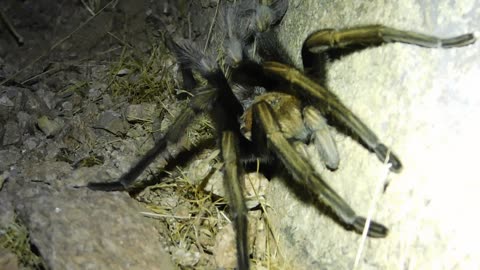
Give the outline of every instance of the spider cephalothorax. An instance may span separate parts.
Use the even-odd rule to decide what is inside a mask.
[[[168,150],[179,143],[182,132],[199,112],[209,111],[216,126],[218,145],[222,152],[225,176],[224,182],[232,212],[237,238],[238,269],[249,269],[249,253],[247,247],[247,221],[242,189],[239,179],[243,172],[241,161],[275,159],[290,173],[293,181],[310,189],[314,197],[329,207],[342,223],[359,233],[368,225],[368,235],[372,237],[386,237],[387,227],[373,221],[369,224],[360,216],[332,189],[315,169],[306,157],[304,143],[313,142],[329,169],[336,169],[340,160],[334,141],[328,132],[327,122],[332,122],[342,131],[346,131],[368,149],[376,154],[381,162],[388,162],[392,171],[399,172],[402,167],[400,160],[364,123],[347,108],[337,96],[320,85],[313,75],[315,65],[312,60],[315,55],[355,50],[390,42],[401,42],[427,47],[458,47],[471,44],[476,41],[472,34],[445,39],[399,30],[377,25],[338,30],[320,30],[310,35],[304,42],[302,54],[306,74],[293,67],[279,45],[271,28],[280,22],[289,5],[287,0],[276,0],[269,6],[242,3],[224,8],[224,47],[231,74],[228,78],[211,55],[205,54],[190,41],[181,39],[167,41],[168,46],[176,56],[185,74],[196,71],[207,80],[209,86],[194,91],[189,107],[179,116],[166,133],[144,157],[116,182],[108,183],[90,183],[89,188],[101,190],[128,190],[146,167],[158,156],[167,160],[176,154]]]

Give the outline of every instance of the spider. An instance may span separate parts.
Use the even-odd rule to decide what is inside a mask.
[[[346,29],[325,29],[314,32],[305,40],[302,48],[303,72],[293,66],[276,40],[274,28],[281,20],[288,8],[288,0],[274,0],[271,5],[262,5],[252,1],[238,3],[225,8],[223,14],[224,47],[229,73],[229,77],[212,56],[201,51],[192,41],[181,39],[168,39],[166,43],[179,62],[185,86],[194,94],[187,107],[174,122],[164,136],[157,140],[154,147],[117,181],[106,183],[89,183],[88,187],[95,190],[112,191],[129,190],[142,172],[159,156],[167,161],[177,155],[178,149],[182,148],[181,138],[184,130],[200,112],[209,111],[215,125],[217,141],[224,164],[224,183],[230,205],[237,238],[237,263],[239,269],[249,269],[249,254],[247,246],[247,213],[240,179],[244,171],[242,164],[256,160],[265,161],[277,161],[288,171],[296,184],[307,187],[317,200],[328,206],[341,223],[360,234],[366,226],[368,237],[385,237],[389,231],[383,224],[373,221],[366,225],[366,219],[355,212],[327,183],[313,167],[305,153],[305,143],[313,142],[328,169],[335,170],[340,161],[333,138],[328,134],[329,124],[333,124],[341,131],[353,137],[368,150],[375,153],[380,161],[389,163],[391,172],[400,172],[402,168],[400,160],[360,119],[347,108],[337,96],[321,85],[316,75],[319,58],[327,59],[334,55],[342,55],[368,47],[377,46],[390,42],[398,42],[433,48],[437,47],[446,48],[466,46],[476,41],[472,33],[445,39],[413,32],[403,31],[380,25],[369,25]],[[191,71],[198,72],[208,83],[207,87],[193,89],[196,84]]]

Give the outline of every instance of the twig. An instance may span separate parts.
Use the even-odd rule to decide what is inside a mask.
[[[149,212],[139,212],[143,215],[147,217],[160,219],[165,218],[185,219],[201,219],[208,220],[208,218],[204,217],[186,216],[180,216],[170,215],[160,214]]]
[[[108,3],[102,8],[94,15],[89,18],[75,29],[66,36],[54,44],[45,52],[33,60],[23,68],[18,71],[11,76],[7,78],[0,82],[0,86],[3,85],[7,82],[14,79],[16,77],[22,72],[28,68],[32,66],[43,58],[47,56],[48,54],[67,40],[69,39],[76,33],[84,27],[100,14],[109,6],[113,3],[117,1],[118,0],[112,0]],[[2,16],[3,18],[3,13]]]
[[[207,41],[206,39],[205,46],[203,52],[205,53],[208,47],[212,31],[213,31],[213,26],[214,28],[215,23],[218,13],[221,0],[217,0],[217,4],[215,12],[214,17],[210,26],[209,31],[207,37]]]
[[[18,45],[21,46],[24,44],[24,38],[16,31],[14,27],[10,22],[5,14],[0,9],[0,19],[6,26],[11,35],[14,37]]]
[[[280,242],[275,233],[275,229],[270,219],[266,206],[263,202],[259,200],[259,203],[261,208],[264,213],[265,222],[272,237],[278,252],[279,253],[281,258],[284,259],[285,257],[283,252],[280,246]],[[261,160],[257,159],[256,165],[256,173],[260,175],[260,161]],[[252,187],[256,197],[259,198],[259,195],[252,182],[250,178],[248,178]]]
[[[376,205],[378,201],[379,195],[381,194],[384,184],[387,180],[390,170],[391,164],[387,163],[389,159],[389,153],[387,153],[387,157],[384,163],[386,165],[382,167],[383,170],[375,188],[372,200],[371,201],[366,219],[365,226],[363,230],[358,250],[355,258],[354,265],[352,269],[358,269],[360,261],[366,241],[367,235],[369,229],[373,214],[376,209]]]
[[[95,15],[95,13],[91,8],[85,1],[86,0],[81,0],[82,3],[89,13],[93,16]]]

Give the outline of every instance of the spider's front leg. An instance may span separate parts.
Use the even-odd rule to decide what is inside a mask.
[[[402,165],[398,157],[385,146],[378,138],[373,131],[369,128],[339,100],[337,96],[320,85],[296,69],[284,64],[277,62],[265,62],[262,67],[266,73],[287,81],[304,91],[299,91],[299,94],[311,99],[317,103],[316,107],[326,114],[338,121],[350,130],[371,150],[375,152],[380,161],[386,161],[391,164],[391,170],[397,172],[401,170]]]
[[[330,29],[321,30],[314,33],[309,36],[304,43],[304,49],[312,53],[320,53],[330,49],[342,49],[357,46],[365,47],[372,46],[377,46],[386,43],[395,42],[406,43],[431,48],[449,48],[466,46],[475,43],[475,38],[473,34],[466,34],[444,39],[437,37],[409,31],[405,31],[380,25],[370,25],[340,30]]]
[[[252,133],[262,134],[261,136],[266,138],[267,147],[279,158],[291,174],[293,179],[299,184],[307,187],[316,195],[317,199],[329,206],[345,225],[353,227],[354,230],[361,233],[365,227],[366,219],[357,215],[353,209],[317,174],[311,164],[306,161],[295,149],[293,145],[286,139],[282,131],[271,107],[266,101],[259,101],[253,105],[253,115],[254,123]],[[371,237],[385,237],[389,230],[381,224],[374,222],[369,223],[368,235]]]

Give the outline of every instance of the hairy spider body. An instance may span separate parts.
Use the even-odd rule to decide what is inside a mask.
[[[280,48],[270,36],[259,49],[260,59],[248,55],[248,47],[253,46],[253,37],[262,38],[262,32],[273,33],[268,29],[280,22],[288,6],[287,0],[276,0],[272,6],[252,7],[238,6],[228,7],[224,15],[227,58],[233,72],[228,79],[213,58],[199,50],[193,42],[185,40],[167,40],[168,45],[179,61],[183,75],[195,70],[207,80],[209,86],[196,91],[188,107],[175,121],[167,132],[143,158],[116,182],[108,183],[90,183],[89,188],[99,190],[128,190],[146,167],[158,156],[167,160],[176,155],[181,146],[180,135],[200,112],[209,111],[216,126],[218,142],[224,163],[224,184],[230,205],[237,237],[237,256],[239,269],[249,269],[249,254],[247,246],[247,225],[246,210],[240,178],[243,173],[242,161],[276,159],[286,168],[294,182],[310,189],[315,198],[329,207],[341,223],[359,233],[367,226],[367,234],[372,237],[385,237],[388,231],[386,227],[373,221],[366,225],[366,218],[360,216],[331,188],[314,168],[307,157],[304,143],[312,141],[329,169],[336,169],[340,163],[334,140],[328,132],[327,122],[334,122],[341,131],[346,131],[371,151],[375,153],[381,162],[389,162],[391,171],[398,172],[403,168],[400,160],[362,121],[345,106],[337,96],[319,84],[309,73],[316,66],[312,60],[316,54],[328,53],[334,50],[349,50],[381,45],[386,42],[402,42],[428,47],[457,47],[471,44],[476,40],[471,34],[445,39],[375,25],[341,30],[321,30],[314,33],[305,40],[302,53],[306,74],[293,67],[282,53]],[[261,93],[243,104],[235,94],[237,85],[249,93]],[[233,25],[242,26],[234,30]]]

